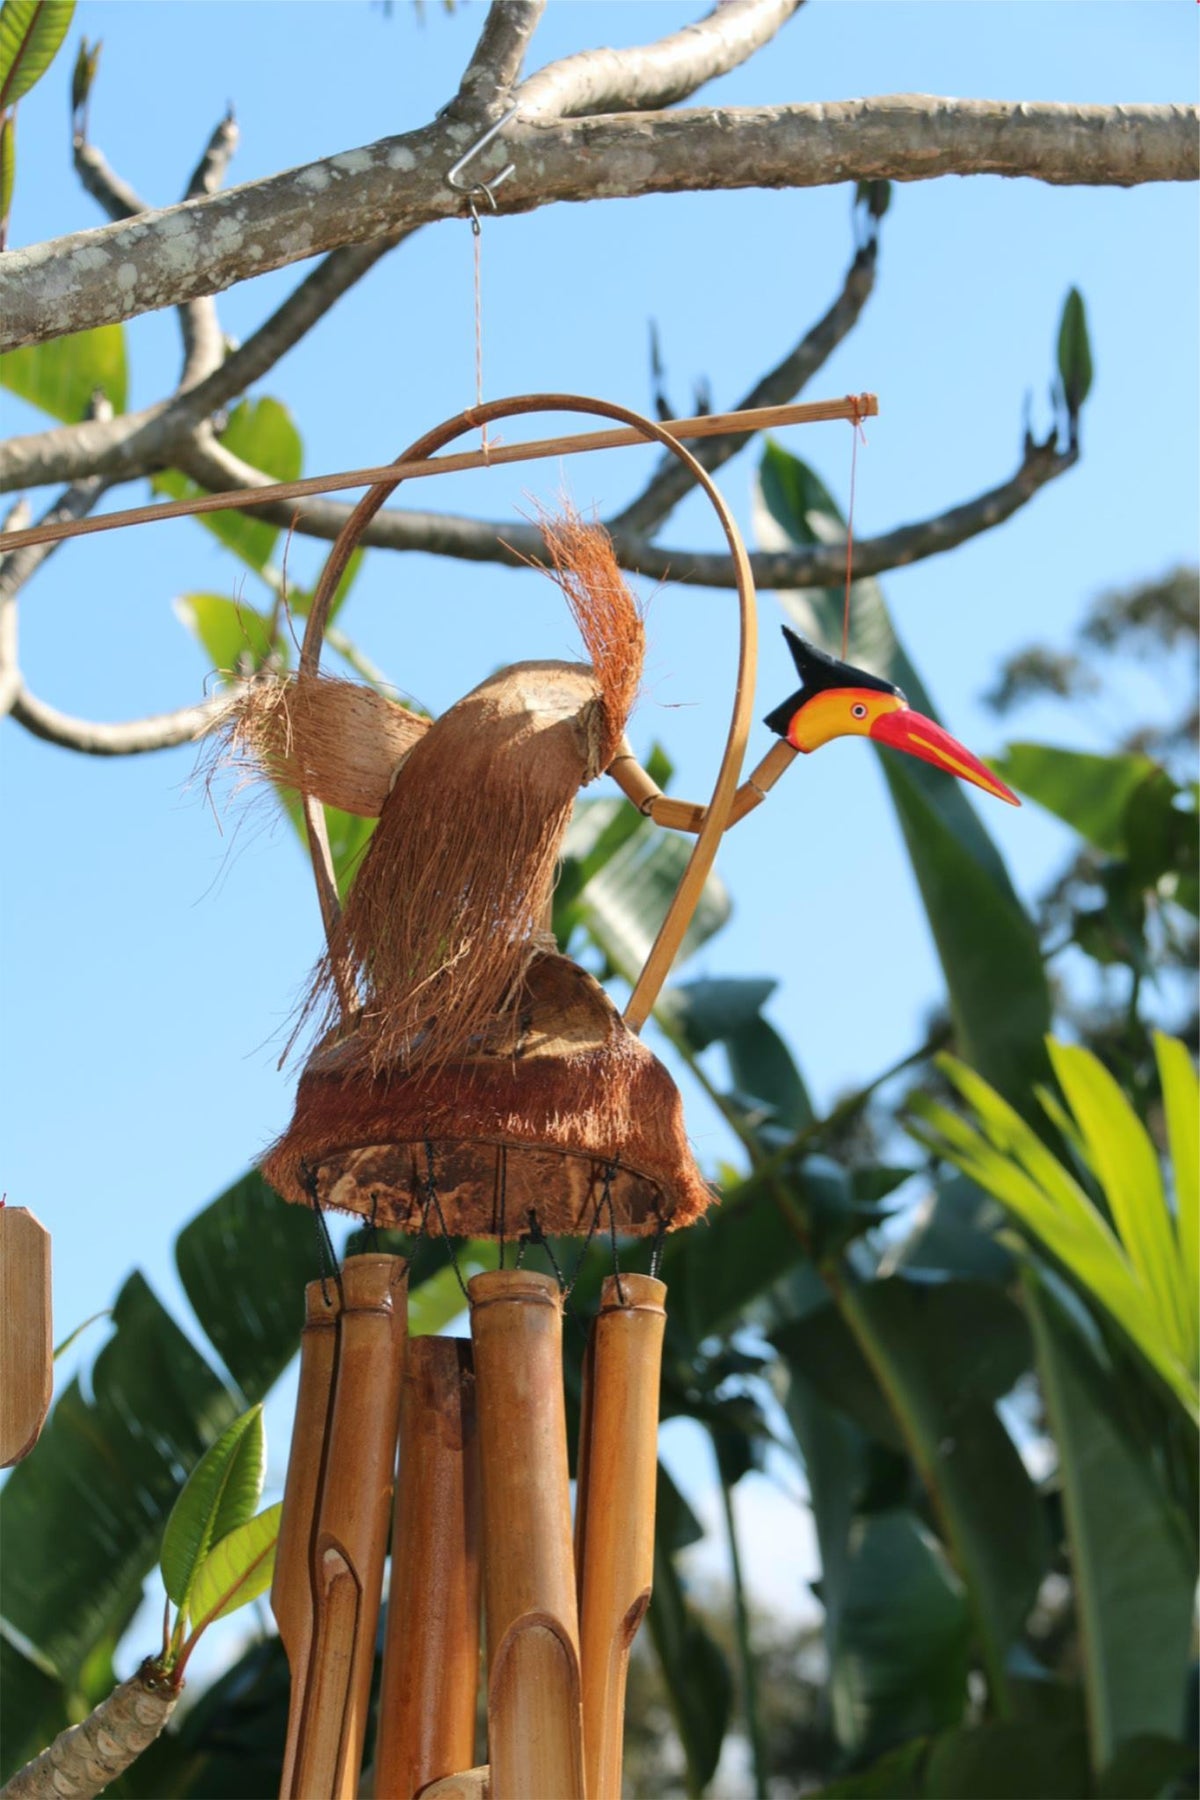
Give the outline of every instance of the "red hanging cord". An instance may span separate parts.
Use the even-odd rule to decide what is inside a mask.
[[[860,436],[863,443],[867,443],[861,417],[856,403],[851,421],[852,429],[852,455],[847,526],[845,585],[841,657],[842,662],[847,661],[850,619],[853,552],[853,523],[854,517],[857,453]]]

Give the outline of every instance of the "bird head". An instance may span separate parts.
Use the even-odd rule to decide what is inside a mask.
[[[864,736],[917,757],[1014,805],[1021,804],[1011,790],[966,748],[935,722],[911,709],[902,691],[887,681],[835,659],[799,637],[785,626],[783,630],[801,679],[801,687],[763,721],[796,750],[807,753],[840,736]]]

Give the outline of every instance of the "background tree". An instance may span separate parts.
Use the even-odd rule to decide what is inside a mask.
[[[143,186],[162,179],[158,147],[142,149],[105,110],[91,39],[120,18],[91,8],[74,101],[72,161],[90,193],[122,221],[56,246],[10,251],[0,266],[9,389],[60,418],[31,426],[0,453],[9,491],[59,487],[40,510],[124,505],[150,475],[161,489],[296,471],[300,432],[273,395],[242,396],[293,350],[286,381],[345,392],[344,418],[309,445],[310,467],[384,459],[415,429],[471,397],[469,236],[444,170],[514,100],[504,137],[517,167],[484,225],[485,299],[506,287],[520,303],[485,307],[485,350],[491,388],[608,384],[644,404],[644,314],[655,311],[652,258],[607,234],[606,208],[558,209],[553,202],[621,192],[652,209],[701,205],[646,197],[699,187],[740,187],[736,208],[756,229],[740,241],[732,210],[706,213],[692,239],[692,300],[661,314],[655,387],[683,411],[677,370],[718,340],[746,351],[723,370],[708,365],[714,402],[873,384],[882,344],[865,309],[906,210],[927,260],[909,275],[919,314],[884,398],[908,422],[889,452],[882,421],[867,466],[875,505],[918,524],[859,531],[852,652],[898,679],[923,706],[923,680],[897,639],[881,591],[868,577],[967,544],[949,578],[922,563],[923,591],[942,602],[917,660],[959,697],[1000,642],[971,544],[1077,462],[1086,397],[1090,459],[1108,456],[1103,396],[1121,393],[1126,343],[1098,348],[1097,397],[1085,396],[1082,317],[1064,314],[1052,418],[1037,413],[1015,470],[996,480],[994,420],[981,407],[1003,333],[956,367],[946,352],[951,321],[968,309],[970,208],[986,208],[991,184],[968,185],[958,237],[947,213],[920,226],[922,190],[877,185],[838,195],[841,229],[852,196],[853,256],[799,329],[792,297],[818,236],[799,254],[787,198],[757,188],[990,171],[1057,183],[1195,178],[1194,118],[1188,109],[906,100],[763,106],[790,6],[735,0],[649,45],[580,53],[589,27],[636,37],[641,10],[493,6],[448,112],[422,66],[403,96],[419,128],[396,138],[394,101],[369,148],[345,154],[313,125],[332,106],[329,53],[278,160],[305,165],[285,176],[260,168],[246,188],[214,192],[235,142],[232,119],[216,129],[193,178],[194,198],[165,215],[136,218]],[[769,1649],[748,1608],[736,1604],[723,1631],[690,1606],[677,1558],[699,1527],[668,1475],[660,1504],[660,1565],[649,1639],[679,1737],[684,1785],[703,1787],[728,1738],[750,1772],[744,1785],[826,1777],[835,1792],[986,1792],[999,1761],[1016,1792],[1157,1792],[1187,1764],[1179,1742],[1194,1546],[1194,1427],[1077,1280],[1075,1304],[1055,1313],[1055,1297],[1022,1300],[999,1212],[979,1189],[939,1164],[917,1162],[886,1107],[862,1129],[865,1095],[914,1049],[890,999],[886,865],[901,849],[874,823],[846,833],[863,794],[827,809],[807,768],[805,842],[782,826],[756,868],[732,840],[725,876],[741,901],[751,938],[739,940],[725,892],[713,890],[702,978],[681,981],[662,1024],[683,1065],[694,1122],[715,1101],[723,1128],[702,1138],[725,1202],[710,1230],[673,1243],[665,1412],[703,1432],[734,1529],[757,1461],[782,1454],[802,1461],[820,1545],[824,1668],[812,1731],[810,1649],[788,1735]],[[273,1388],[297,1337],[294,1298],[311,1270],[304,1217],[277,1206],[253,1176],[235,1184],[182,1231],[174,1252],[191,1343],[141,1277],[127,1281],[95,1368],[66,1391],[37,1456],[13,1475],[4,1495],[6,1767],[106,1691],[182,1476],[225,1425]],[[163,903],[163,838],[196,834],[162,808],[157,758],[126,762],[118,775],[13,735],[16,793],[40,875],[51,856],[88,891],[88,930],[58,931],[46,962],[75,992],[27,1011],[21,1060],[34,1061],[52,1023],[55,1056],[89,1072],[76,1085],[88,1193],[100,1211],[139,1188],[151,1202],[147,1259],[163,1264],[172,1220],[217,1184],[206,1172],[214,1112],[247,1159],[287,1103],[271,1115],[260,1070],[220,1082],[181,1042],[215,1017],[278,1018],[311,952],[314,924],[284,841],[241,857],[227,872],[222,954],[201,997],[186,987],[195,914]],[[287,546],[292,608],[311,586],[312,546],[345,516],[335,500],[251,521],[225,518],[222,541],[241,563],[238,587],[215,552],[199,576],[180,576],[178,538],[160,553],[142,532],[136,574],[130,545],[98,539],[53,557],[16,548],[0,566],[6,696],[18,724],[69,751],[133,752],[192,738],[206,713],[162,714],[167,686],[138,710],[135,675],[159,667],[133,587],[158,595],[191,584],[180,610],[206,663],[235,680],[268,655],[287,656],[286,617],[278,601]],[[945,983],[954,1046],[1031,1118],[1047,1072],[1040,1034],[1051,1017],[1043,953],[991,840],[962,797],[886,771]],[[280,1656],[268,1634],[125,1779],[127,1793],[267,1793],[274,1789],[282,1696]],[[618,979],[651,931],[671,856],[603,799],[582,808],[559,893],[560,937]],[[756,573],[815,637],[839,632],[844,525],[830,487],[792,453],[791,440],[755,454]],[[728,572],[697,536],[686,495],[660,473],[615,495],[618,476],[588,469],[622,556],[651,577],[720,585]],[[524,577],[420,563],[422,605],[413,621],[470,583],[484,612],[467,613],[479,664],[548,652],[562,624]],[[1159,771],[1110,757],[1090,788],[1063,758],[1025,753],[1020,783],[1118,861]],[[380,518],[376,543],[461,558],[499,556],[483,514],[504,511],[496,482],[431,497],[447,514],[396,509]],[[355,635],[338,648],[366,680],[377,660],[439,706],[464,686],[459,668],[424,667],[374,605],[398,559],[373,559],[355,577]],[[1132,1622],[1063,1518],[1063,1479],[1098,1455],[1119,1508],[1098,1530],[1134,1547],[1119,1566],[1154,1607]],[[795,964],[789,1027],[829,1088],[850,1016],[855,1094],[831,1109],[815,1099],[764,1008],[772,982],[761,977],[761,933]],[[700,588],[669,692],[718,705],[724,612]],[[355,307],[406,244],[421,301],[372,334],[366,364],[353,364]],[[126,974],[105,1010],[94,984],[102,948],[135,918],[161,1014],[132,1003]],[[852,837],[866,841],[866,913],[849,897],[822,919],[803,878],[815,845],[853,866]],[[1136,342],[1139,382],[1118,417],[1151,440],[1175,407],[1153,359],[1162,329]],[[185,358],[177,392],[149,386],[168,354],[165,318],[130,334],[136,404],[124,392],[125,345],[116,322],[152,307],[177,307]],[[431,16],[415,40],[402,18],[364,22],[412,60],[480,30],[478,15]],[[1046,193],[1025,182],[1011,188],[1021,244],[1099,197]],[[205,1125],[185,1144],[156,1137],[158,1067],[193,1085],[189,1108]],[[932,392],[955,460],[945,492],[911,453]],[[1071,1391],[1070,1423],[1045,1435],[1028,1323],[1036,1305],[1038,1355]],[[415,1329],[438,1329],[456,1308],[457,1288],[434,1258],[416,1292]],[[676,754],[703,764],[707,706],[649,721]],[[114,1062],[130,1094],[119,1142],[104,1138],[92,1096]],[[1153,874],[1187,908],[1188,871],[1169,817]],[[106,646],[128,627],[137,651],[104,659],[104,706],[85,651],[97,613]],[[14,233],[45,86],[22,103]],[[212,296],[243,275],[327,251],[290,294],[283,273]],[[1188,470],[1154,465],[1155,517],[1170,516]],[[1087,64],[1104,21],[1071,19],[1081,79],[1111,80]],[[679,109],[701,82],[726,71],[731,106]],[[122,856],[119,893],[98,886],[93,833]],[[1052,345],[1061,295],[1078,271],[1055,275],[1037,341]],[[15,607],[40,589],[55,619],[31,606],[15,661]],[[1076,1599],[1101,1620],[1081,1668]],[[1122,477],[1149,511],[1140,460],[1120,450]],[[96,1212],[80,1213],[78,1256],[98,1255]],[[454,371],[418,403],[409,393],[429,366]],[[138,1053],[114,1054],[127,1011],[138,1021]],[[1171,817],[1186,807],[1185,770],[1169,769]],[[532,57],[549,65],[518,84],[518,61],[536,27]],[[1021,551],[998,581],[1008,583],[1016,629]],[[989,567],[1005,570],[1009,534],[988,540]],[[820,234],[823,197],[805,195],[805,227]],[[55,188],[53,230],[78,223]],[[1009,238],[984,279],[1003,288]],[[1145,1044],[1147,983],[1132,1008]],[[841,921],[853,947],[825,953]],[[457,296],[458,316],[444,336],[440,316]],[[1055,489],[1072,531],[1070,484]],[[1035,1271],[1057,1266],[1029,1240]],[[90,721],[101,710],[127,714],[118,726]]]

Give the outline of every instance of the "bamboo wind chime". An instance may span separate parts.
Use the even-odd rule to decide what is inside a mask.
[[[300,1077],[293,1120],[262,1166],[280,1195],[317,1212],[330,1207],[423,1237],[496,1238],[499,1267],[468,1282],[471,1340],[406,1337],[406,1261],[381,1254],[354,1255],[307,1288],[297,1409],[271,1599],[293,1679],[282,1800],[350,1800],[359,1790],[389,1519],[393,1510],[390,1591],[374,1764],[377,1799],[493,1795],[496,1800],[619,1800],[625,1683],[631,1644],[650,1598],[664,1283],[614,1266],[588,1339],[573,1527],[562,1362],[563,1286],[556,1277],[505,1265],[505,1245],[560,1236],[656,1239],[701,1217],[712,1198],[688,1146],[680,1097],[671,1077],[638,1037],[672,963],[725,830],[759,801],[797,752],[785,741],[738,787],[753,698],[756,647],[754,588],[742,539],[710,477],[667,427],[596,399],[549,394],[479,405],[422,437],[360,501],[330,555],[314,598],[295,677],[262,676],[244,693],[231,726],[233,752],[302,797],[327,942],[305,1009],[317,1040]],[[369,689],[319,673],[320,648],[332,596],[365,525],[403,478],[455,460],[435,455],[464,430],[534,410],[590,412],[620,422],[623,438],[657,443],[681,461],[715,508],[737,571],[741,647],[731,720],[713,793],[706,806],[666,800],[634,758],[624,733],[643,669],[643,623],[604,533],[571,514],[542,521],[548,564],[579,625],[589,661],[525,663],[499,671],[431,723]],[[607,772],[649,817],[697,836],[686,870],[623,1017],[589,973],[558,952],[547,922],[562,839],[579,789]],[[344,904],[339,902],[325,829],[325,803],[379,820]],[[487,1764],[473,1768],[481,1634],[486,1640]],[[833,414],[854,419],[875,407],[864,395]]]

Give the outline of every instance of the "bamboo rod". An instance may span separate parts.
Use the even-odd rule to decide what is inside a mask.
[[[493,1800],[582,1800],[584,1792],[577,1607],[572,1552],[569,1483],[562,1367],[562,1303],[557,1284],[549,1277],[512,1269],[478,1275],[469,1283],[478,1398],[488,1662],[489,1752]]]
[[[631,1274],[605,1280],[600,1313],[593,1324],[586,1367],[586,1396],[580,1449],[576,1549],[579,1589],[585,1776],[587,1800],[620,1800],[625,1694],[630,1648],[650,1600],[653,1569],[659,1386],[665,1318],[665,1284],[648,1276]]]
[[[68,520],[3,534],[4,553],[29,545],[57,541],[141,524],[232,509],[241,510],[364,486],[605,449],[629,447],[647,442],[644,433],[626,428],[556,436],[509,445],[493,444],[487,449],[382,465],[143,506],[79,520]],[[794,424],[848,420],[854,422],[879,414],[877,396],[867,393],[838,399],[758,408],[661,422],[676,438],[697,439],[736,433],[748,434]],[[470,412],[463,415],[468,426],[472,423]]]
[[[0,1204],[0,1468],[20,1461],[36,1444],[49,1409],[53,1386],[53,1359],[51,1293],[51,1242],[49,1233],[28,1207]]]
[[[291,1688],[281,1796],[291,1796],[305,1696],[308,1688],[314,1617],[311,1571],[311,1545],[332,1388],[340,1297],[336,1282],[313,1281],[305,1288],[305,1323],[301,1336],[299,1383],[270,1600],[289,1663]]]
[[[365,1255],[347,1258],[341,1273],[342,1310],[338,1326],[332,1402],[322,1465],[311,1561],[315,1617],[309,1675],[289,1800],[355,1800],[367,1717],[393,1479],[406,1328],[406,1262],[397,1256]]]
[[[409,1342],[403,1392],[389,1600],[375,1758],[375,1800],[411,1800],[430,1784],[468,1768],[473,1757],[479,1663],[480,1519],[474,1378],[470,1342],[425,1335]]]
[[[734,825],[759,806],[783,774],[795,760],[799,752],[790,744],[781,739],[774,743],[749,777],[741,784],[730,815],[729,826]]]

